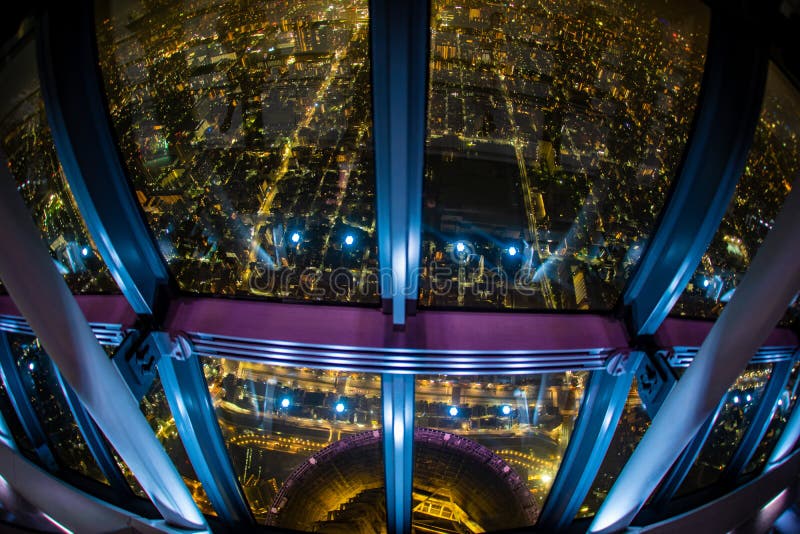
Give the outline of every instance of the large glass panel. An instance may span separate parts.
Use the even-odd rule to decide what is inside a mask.
[[[38,463],[38,457],[21,423],[2,380],[0,380],[0,413],[2,413],[3,418],[19,451],[30,460]]]
[[[221,429],[237,474],[253,513],[260,523],[303,531],[370,532],[384,530],[386,521],[381,424],[381,384],[379,375],[275,366],[237,360],[204,358],[203,365]]]
[[[727,301],[728,302],[770,229],[793,183],[800,174],[800,98],[797,91],[774,65],[770,65],[762,109],[744,171],[725,215],[697,270],[673,309],[673,314],[712,318],[718,316]]]
[[[744,472],[746,473],[754,473],[760,471],[765,466],[767,461],[783,431],[796,404],[797,397],[798,375],[800,375],[800,362],[796,362],[793,366],[786,387],[778,399],[771,421],[766,432]]]
[[[701,2],[668,2],[664,0],[585,2],[580,0],[501,3],[484,0],[432,0],[430,76],[423,210],[424,226],[420,296],[422,306],[458,306],[484,308],[611,309],[636,265],[661,209],[686,143],[701,81],[709,20],[708,10]]]
[[[649,416],[639,397],[637,381],[634,379],[631,389],[620,419],[605,457],[596,477],[591,490],[585,499],[577,514],[578,518],[593,516],[599,508],[628,460],[649,426],[651,421]]]
[[[46,116],[38,79],[35,49],[32,34],[19,41],[0,62],[0,156],[8,161],[9,168],[16,181],[18,190],[38,227],[55,263],[73,292],[118,292],[117,288],[89,236],[66,180],[58,159]]]
[[[216,515],[205,491],[198,478],[190,461],[178,433],[176,423],[168,404],[164,390],[161,384],[160,379],[156,378],[149,391],[141,401],[140,408],[150,424],[186,484],[198,506],[203,513],[209,515]]]
[[[715,483],[720,477],[728,462],[738,447],[756,412],[764,389],[771,376],[773,364],[752,364],[741,374],[727,392],[724,403],[714,423],[711,431],[697,459],[676,494],[678,497],[686,495]]]
[[[182,289],[190,292],[345,302],[377,302],[377,254],[375,228],[368,1],[254,3],[235,1],[157,2],[108,0],[97,5],[98,48],[111,116],[136,195],[162,251]]]
[[[7,337],[19,374],[27,394],[42,427],[51,445],[51,449],[59,465],[104,483],[106,480],[90,451],[79,429],[60,386],[54,365],[39,343],[37,338],[9,333]]]
[[[529,526],[536,522],[569,441],[589,374],[585,371],[535,375],[475,376],[432,375],[417,377],[415,396],[416,401],[413,497],[413,527],[416,532],[481,532]]]

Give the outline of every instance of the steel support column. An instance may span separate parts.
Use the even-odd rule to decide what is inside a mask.
[[[216,418],[216,414],[199,360],[193,351],[189,341],[182,337],[178,337],[178,350],[171,354],[169,340],[166,334],[154,334],[164,337],[165,350],[158,363],[159,376],[180,436],[196,474],[219,517],[229,525],[241,529],[249,528],[254,521],[243,492],[240,487]]]
[[[624,356],[627,360],[622,369],[611,372],[607,370],[594,372],[585,391],[580,412],[567,449],[544,507],[537,526],[546,531],[561,531],[569,526],[590,490],[608,449],[624,407],[632,384],[634,372],[644,354],[635,352]]]
[[[372,0],[370,4],[375,158],[379,263],[381,275],[381,297],[387,312],[390,303],[394,326],[400,329],[404,327],[406,313],[416,307],[421,241],[422,183],[425,131],[425,112],[428,36],[428,2],[421,0],[396,1],[386,0]]]
[[[800,287],[800,256],[796,251],[796,237],[800,232],[800,178],[794,184],[778,216],[774,227],[767,236],[738,288],[707,336],[692,363],[670,393],[614,485],[591,525],[591,532],[609,532],[625,528],[633,518],[709,415],[784,314],[788,305]]]
[[[143,219],[140,208],[128,183],[112,130],[107,110],[96,50],[93,5],[92,1],[49,3],[37,33],[37,49],[40,82],[48,119],[57,153],[77,205],[89,232],[111,274],[137,314],[153,315],[158,295],[169,279],[167,269]]]
[[[692,131],[671,194],[634,275],[629,282],[623,298],[629,310],[634,333],[638,335],[653,335],[683,291],[705,252],[726,210],[742,172],[758,119],[766,80],[768,62],[769,39],[765,39],[758,20],[743,14],[728,14],[736,8],[721,5],[712,12],[708,51],[702,86]]]
[[[382,395],[384,454],[388,531],[397,534],[407,534],[411,533],[413,474],[414,396],[415,376],[410,374],[393,374],[383,373],[382,378]]]
[[[144,417],[121,376],[100,345],[63,278],[58,272],[16,188],[5,161],[0,161],[0,240],[4,245],[4,253],[0,255],[0,276],[10,296],[37,336],[46,351],[108,440],[126,463],[167,522],[178,527],[195,529],[204,528],[206,524],[183,481]]]

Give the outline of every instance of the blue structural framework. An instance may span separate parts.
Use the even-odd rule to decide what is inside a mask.
[[[172,358],[170,353],[162,354],[159,364],[159,375],[180,435],[193,466],[215,510],[226,523],[237,528],[253,525],[253,518],[237,479],[226,448],[198,357],[193,352],[191,346],[185,339],[180,338],[179,345],[180,356]]]
[[[721,220],[742,171],[759,112],[769,57],[763,36],[741,32],[742,12],[732,16],[729,7],[714,4],[707,63],[694,124],[680,170],[653,236],[622,297],[631,345],[620,348],[607,359],[607,369],[593,371],[570,442],[540,518],[539,528],[556,530],[568,528],[589,491],[607,452],[624,407],[637,369],[660,348],[648,343],[685,287]],[[140,318],[140,336],[160,336],[159,374],[187,454],[223,525],[233,530],[254,524],[253,517],[228,455],[198,358],[188,341],[179,337],[177,349],[157,321],[169,303],[170,275],[133,196],[114,139],[98,70],[91,1],[49,6],[38,28],[37,43],[40,78],[48,117],[64,172],[90,233],[123,294]],[[428,3],[420,0],[401,2],[373,0],[370,6],[371,25],[378,234],[381,272],[393,272],[391,279],[382,281],[381,295],[394,330],[402,330],[415,307],[420,246],[428,46]],[[389,532],[411,532],[415,374],[394,371],[389,361],[382,370],[384,451]],[[779,355],[756,415],[723,477],[726,484],[734,484],[764,435],[797,355],[793,348]],[[44,467],[55,473],[59,468],[24,390],[4,332],[0,334],[0,373],[14,408]],[[114,488],[131,493],[100,432],[63,379],[60,384],[90,449]],[[715,419],[711,417],[671,472],[653,502],[656,508],[670,502],[703,445]],[[785,455],[800,433],[800,419],[786,428],[777,448]],[[0,322],[0,330],[20,329],[19,322]],[[391,342],[402,347],[402,338]]]

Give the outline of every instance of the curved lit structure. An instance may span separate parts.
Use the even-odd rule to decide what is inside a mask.
[[[433,429],[417,428],[414,432],[415,481],[414,492],[417,497],[439,502],[444,496],[466,515],[466,521],[488,531],[505,529],[532,524],[539,512],[525,483],[504,460],[485,447],[471,440]],[[341,440],[312,456],[297,468],[287,480],[272,506],[267,520],[267,524],[313,530],[316,522],[325,522],[331,512],[338,510],[364,492],[383,488],[383,473],[381,457],[381,431],[370,431]],[[444,517],[458,523],[465,519],[456,519],[456,513]],[[442,471],[450,472],[445,486],[442,482]],[[508,514],[498,515],[497,509],[507,510]]]
[[[613,532],[639,528],[696,531],[798,529],[799,348],[800,104],[796,10],[791,3],[714,3],[649,0],[498,2],[479,0],[208,1],[168,2],[97,0],[10,9],[0,53],[0,381],[0,521],[35,529],[247,532],[294,531],[372,533],[529,531]]]

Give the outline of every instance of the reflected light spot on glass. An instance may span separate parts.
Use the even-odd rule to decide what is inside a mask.
[[[465,246],[463,242],[458,242],[456,245],[456,249],[458,253],[464,252],[465,248]]]
[[[341,413],[344,412],[345,408],[344,404],[340,402],[336,404],[335,409],[337,413]]]
[[[516,247],[512,246],[508,248],[508,254],[511,256],[516,256],[517,252],[517,251]]]
[[[348,245],[352,245],[354,242],[354,237],[351,235],[347,235],[345,238],[345,244]]]
[[[450,416],[455,417],[458,415],[458,408],[454,406],[452,406],[451,408],[450,406],[449,412]]]
[[[511,412],[511,408],[509,405],[505,405],[502,407],[502,411],[503,415],[509,415]]]
[[[281,401],[281,406],[284,408],[288,408],[290,404],[290,403],[289,399],[285,398]]]
[[[298,243],[300,240],[300,234],[296,232],[294,232],[291,236],[291,241],[294,243]]]

